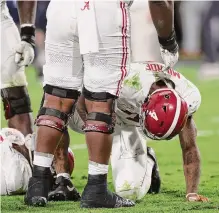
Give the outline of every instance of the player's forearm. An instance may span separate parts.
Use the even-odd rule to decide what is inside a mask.
[[[174,28],[174,6],[173,1],[159,1],[149,0],[149,6],[152,19],[155,27],[157,31],[159,37],[164,38],[168,38],[171,34]]]
[[[187,194],[190,193],[196,193],[198,189],[199,182],[200,176],[200,155],[199,150],[196,143],[197,133],[197,131],[194,120],[191,118],[189,118],[183,130],[179,135],[182,150],[183,158],[184,176],[185,174],[186,188]]]
[[[198,189],[199,182],[200,178],[200,156],[199,151],[197,147],[194,147],[189,150],[188,150],[183,154],[184,168],[184,172],[186,183],[186,188],[187,194],[190,193],[197,193]]]
[[[37,1],[35,0],[18,0],[17,2],[19,18],[20,18],[20,22],[21,26],[23,24],[33,24],[34,26],[35,22],[36,13]]]

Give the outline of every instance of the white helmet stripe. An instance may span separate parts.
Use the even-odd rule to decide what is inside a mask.
[[[176,126],[178,121],[181,109],[181,99],[180,97],[175,90],[172,90],[173,94],[174,93],[177,100],[176,110],[173,122],[172,123],[172,124],[169,129],[164,136],[163,136],[159,139],[165,139],[172,133]]]

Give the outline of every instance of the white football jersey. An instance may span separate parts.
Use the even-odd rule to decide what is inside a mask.
[[[24,145],[25,143],[25,139],[21,132],[15,129],[9,128],[3,128],[0,132],[0,162],[1,160],[0,167],[0,180],[1,178],[0,184],[1,182],[0,189],[0,195],[7,195],[24,193],[27,190],[29,178],[32,176],[32,170],[30,164],[29,164],[27,159],[19,152],[13,148],[13,144],[20,145]]]
[[[125,78],[122,90],[121,91],[119,99],[117,101],[116,113],[119,120],[126,124],[131,125],[139,125],[138,119],[140,114],[141,106],[144,102],[148,95],[152,84],[158,80],[157,76],[164,66],[163,64],[155,62],[148,62],[146,63],[132,63],[131,68],[129,75]],[[172,69],[168,70],[168,72],[170,75],[169,79],[172,81],[175,86],[175,89],[178,93],[186,102],[188,106],[189,115],[192,115],[199,107],[201,103],[201,96],[199,91],[197,87],[187,79],[180,73]]]

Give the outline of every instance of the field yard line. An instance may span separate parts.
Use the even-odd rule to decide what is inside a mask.
[[[216,117],[212,117],[211,122],[214,123],[219,123],[219,117],[218,116]]]
[[[198,137],[207,137],[215,135],[219,135],[219,130],[215,131],[209,130],[201,130],[199,131],[198,132]],[[75,144],[70,147],[74,150],[82,150],[87,148],[86,144]],[[149,139],[148,141],[153,141]]]

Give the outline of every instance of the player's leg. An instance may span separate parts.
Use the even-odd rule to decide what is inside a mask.
[[[35,124],[38,126],[36,140],[36,149],[34,156],[33,176],[30,180],[28,190],[25,199],[25,203],[28,205],[42,206],[46,205],[49,191],[49,177],[51,176],[50,167],[51,166],[56,148],[67,134],[67,126],[68,120],[72,112],[73,106],[79,95],[78,90],[82,83],[83,72],[82,67],[82,58],[81,60],[75,29],[75,18],[73,17],[74,11],[73,2],[68,2],[68,4],[63,4],[63,2],[55,1],[51,1],[47,11],[47,28],[45,49],[46,59],[46,63],[44,67],[44,97],[42,101],[42,106],[38,113],[38,117]],[[72,70],[72,66],[74,66],[74,70]]]
[[[25,135],[32,133],[32,124],[31,107],[30,100],[27,89],[27,84],[26,77],[24,71],[25,67],[18,67],[15,62],[14,55],[15,54],[14,47],[20,42],[20,38],[18,30],[8,12],[7,8],[4,4],[1,8],[1,70],[1,94],[5,115],[6,120],[8,120],[8,127],[14,128],[19,130]]]
[[[146,147],[146,139],[143,134],[140,128],[133,126],[120,125],[116,126],[114,135],[113,139],[113,143],[111,159],[112,170],[113,180],[115,190],[120,196],[128,198],[134,200],[139,200],[145,196],[152,187],[152,182],[155,181],[155,176],[151,174],[157,168],[157,164],[155,154],[153,154],[153,159],[151,156],[152,149]],[[159,189],[160,185],[156,181],[156,185]],[[159,172],[155,174],[159,177]],[[153,190],[155,187],[153,184]]]
[[[81,203],[81,207],[86,208],[98,208],[103,207],[107,208],[124,207],[129,207],[135,204],[131,201],[120,197],[107,189],[107,182],[108,166],[112,144],[113,122],[114,101],[119,94],[119,92],[123,79],[126,75],[127,69],[129,69],[129,56],[130,52],[129,39],[129,17],[128,19],[129,10],[126,3],[119,4],[117,1],[104,2],[106,1],[99,1],[95,3],[96,18],[100,37],[99,53],[83,54],[85,72],[84,77],[84,85],[83,94],[85,98],[85,103],[87,112],[87,116],[85,124],[85,129],[86,141],[88,149],[89,158],[88,175],[88,181],[82,194]]]
[[[121,196],[134,200],[138,200],[142,198],[146,194],[150,187],[151,183],[151,174],[154,163],[152,160],[148,160],[147,157],[146,139],[143,136],[137,127],[133,126],[127,126],[124,125],[120,126],[116,126],[116,127],[113,139],[113,143],[111,159],[112,171],[114,187],[116,192]]]
[[[70,180],[70,176],[72,172],[70,167],[69,160],[69,152],[68,150],[70,142],[70,138],[67,130],[66,132],[64,132],[63,136],[56,151],[54,156],[54,160],[53,164],[55,169],[56,174],[56,180],[52,190],[49,192],[48,199],[50,201],[76,201],[80,200],[80,195]]]

